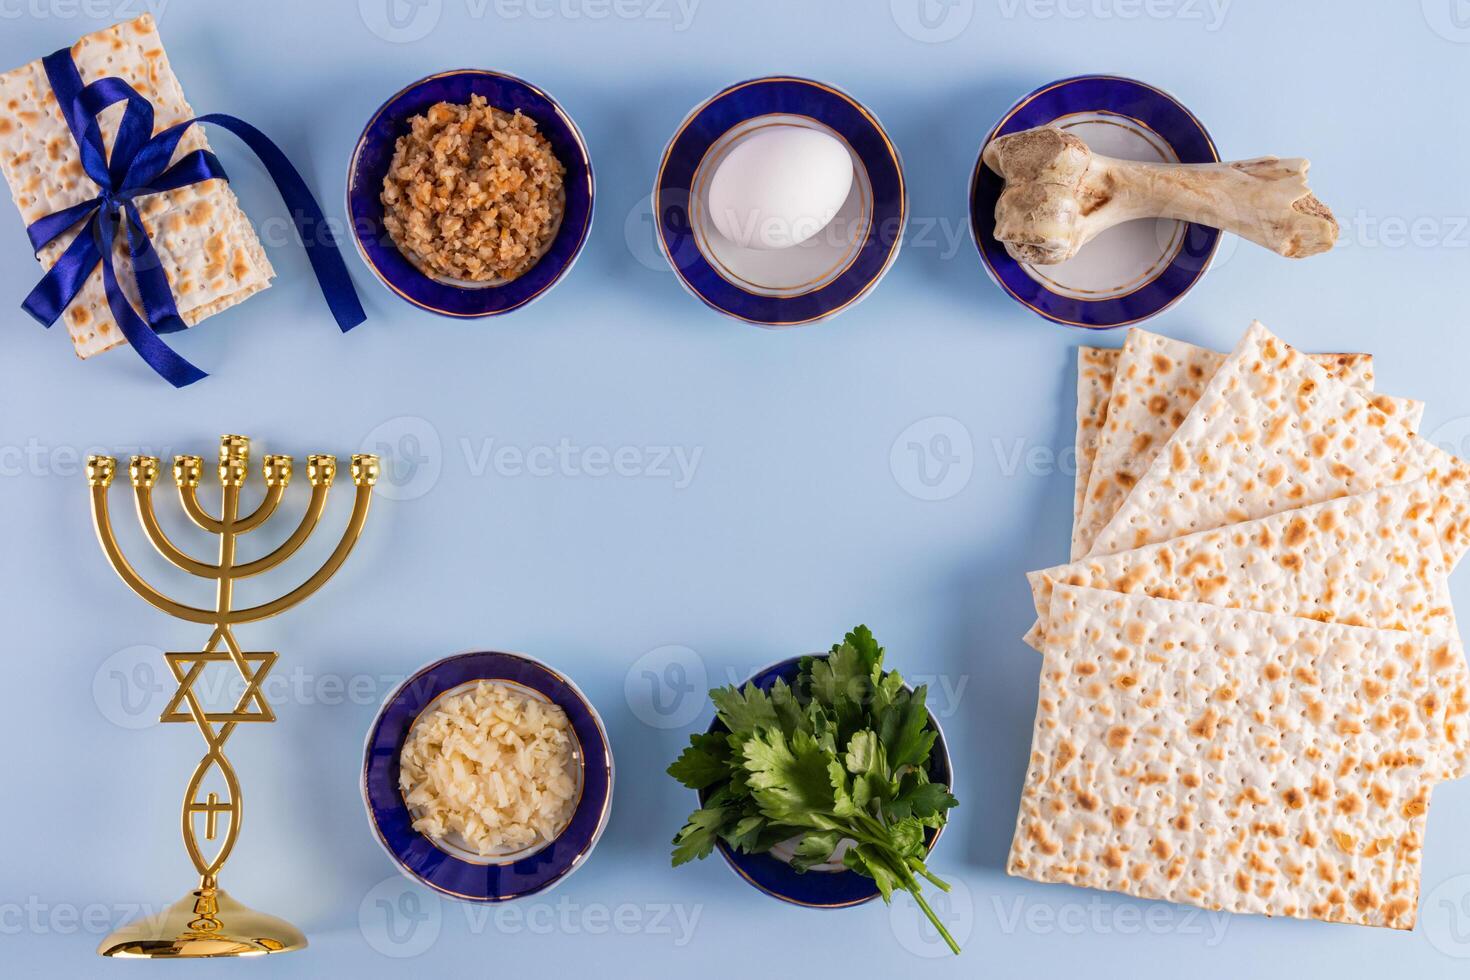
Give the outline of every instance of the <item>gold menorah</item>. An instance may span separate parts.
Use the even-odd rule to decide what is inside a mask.
[[[238,838],[242,811],[238,779],[222,749],[238,724],[276,720],[260,686],[276,661],[277,652],[242,651],[232,632],[234,625],[262,620],[294,607],[319,589],[336,572],[356,544],[365,522],[378,472],[377,456],[353,455],[351,473],[356,492],[349,523],[334,551],[303,584],[271,601],[241,609],[233,608],[233,583],[274,569],[296,553],[318,527],[336,471],[335,456],[310,455],[307,470],[312,495],[300,523],[283,543],[259,559],[240,562],[236,555],[237,537],[260,528],[274,516],[291,478],[292,457],[268,454],[262,459],[266,494],[252,513],[240,514],[240,493],[248,473],[249,443],[245,437],[226,435],[221,440],[218,472],[223,495],[218,518],[210,515],[198,500],[203,464],[200,456],[178,455],[172,469],[182,508],[195,525],[219,538],[218,561],[210,564],[191,557],[173,543],[160,525],[152,497],[160,466],[157,456],[133,456],[128,467],[138,518],[153,547],[171,563],[189,574],[216,582],[216,601],[213,610],[177,602],[149,585],[127,562],[113,532],[106,499],[118,465],[112,456],[92,456],[86,461],[94,524],[100,544],[114,570],[135,593],[173,617],[214,627],[202,651],[164,654],[178,687],[159,718],[163,722],[194,722],[208,747],[187,785],[182,812],[183,839],[200,885],[160,915],[129,923],[103,941],[97,952],[105,956],[160,957],[238,956],[289,951],[306,946],[306,936],[284,920],[248,909],[218,887],[218,874]],[[208,663],[232,663],[245,687],[232,711],[206,710],[193,687]],[[212,857],[199,845],[199,817],[203,817],[205,842],[217,840],[222,817],[227,825]],[[205,779],[214,769],[225,792],[205,791]]]

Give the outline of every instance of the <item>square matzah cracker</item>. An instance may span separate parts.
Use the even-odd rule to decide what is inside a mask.
[[[173,291],[181,318],[189,326],[267,287],[275,273],[227,181],[216,179],[137,199],[140,212]],[[64,120],[40,60],[0,75],[0,166],[25,224],[96,196],[99,190],[81,168],[80,152]],[[108,76],[121,77],[155,106],[155,133],[194,116],[170,66],[152,17],[148,15],[84,36],[70,49],[84,84]],[[107,305],[99,266],[62,316],[78,355],[84,358],[125,343]],[[123,290],[136,309],[141,309],[120,231],[115,263]],[[173,160],[209,146],[200,127],[191,128],[180,141]],[[101,133],[109,146],[122,115],[122,106],[113,106],[100,115]],[[74,236],[69,234],[48,245],[38,256],[44,267],[52,267]]]
[[[1086,559],[1028,575],[1039,617],[1049,616],[1053,586],[1057,583],[1382,629],[1407,630],[1434,639],[1428,660],[1435,684],[1434,702],[1420,705],[1431,735],[1455,747],[1455,765],[1445,776],[1462,775],[1470,754],[1470,677],[1452,609],[1444,564],[1432,518],[1435,494],[1425,481],[1373,491],[1112,555]],[[1044,628],[1039,621],[1026,641],[1044,650]]]
[[[1200,397],[1206,385],[1227,358],[1224,354],[1135,328],[1130,330],[1116,364],[1108,414],[1098,436],[1080,518],[1074,519],[1073,560],[1088,554],[1094,540]],[[1372,357],[1364,354],[1324,354],[1307,356],[1341,381],[1366,391],[1373,389]]]
[[[1101,429],[1106,422],[1114,374],[1121,350],[1082,346],[1078,350],[1077,431],[1075,445],[1076,464],[1073,531],[1071,554],[1073,560],[1086,554],[1087,548],[1078,538],[1085,496]]]
[[[1386,486],[1430,477],[1440,493],[1434,518],[1448,564],[1453,567],[1465,550],[1470,520],[1470,472],[1461,462],[1412,433],[1394,402],[1376,407],[1365,394],[1328,376],[1325,371],[1255,323],[1206,387],[1205,392],[1095,542],[1091,555],[1105,555]]]
[[[1431,781],[1425,771],[1435,753],[1415,704],[1423,692],[1424,641],[1407,634],[1065,586],[1055,588],[1031,756],[1008,865],[1009,874],[1218,909],[1411,929],[1416,916],[1424,820]]]

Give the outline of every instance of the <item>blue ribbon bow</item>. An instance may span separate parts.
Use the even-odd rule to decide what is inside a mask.
[[[169,166],[181,137],[195,123],[217,124],[238,136],[261,160],[289,209],[329,308],[344,333],[366,319],[327,220],[303,179],[284,154],[266,135],[233,115],[209,114],[191,119],[153,135],[154,111],[151,103],[119,77],[105,77],[84,86],[68,48],[43,58],[43,66],[80,153],[83,170],[102,190],[96,197],[39,219],[26,230],[36,253],[82,221],[86,223],[24,302],[23,309],[49,328],[78,294],[100,262],[107,303],[125,338],[154,370],[178,388],[208,376],[170,348],[159,335],[184,328],[159,257],[146,233],[136,199],[214,178],[229,179],[218,159],[209,151],[195,150]],[[144,316],[140,318],[121,289],[113,262],[114,240],[121,223]],[[109,157],[96,120],[100,112],[121,101],[126,106]]]

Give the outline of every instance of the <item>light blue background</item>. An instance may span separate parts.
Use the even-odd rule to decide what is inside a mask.
[[[1470,789],[1462,782],[1436,792],[1425,853],[1422,925],[1411,934],[1245,917],[1211,919],[1180,908],[1010,879],[1002,873],[1029,744],[1037,661],[1018,639],[1031,617],[1023,571],[1064,559],[1070,521],[1074,348],[1088,337],[1047,324],[1011,303],[984,276],[965,231],[966,186],[980,137],[1012,100],[1048,79],[1095,70],[1134,75],[1174,92],[1206,122],[1224,155],[1308,154],[1315,188],[1345,222],[1338,252],[1295,264],[1242,244],[1153,329],[1227,349],[1255,316],[1304,348],[1376,352],[1380,389],[1428,401],[1427,429],[1452,442],[1470,432],[1465,312],[1470,27],[1460,0],[1203,4],[1187,0],[935,0],[926,29],[908,1],[697,3],[690,21],[668,2],[434,0],[419,41],[381,37],[383,0],[217,4],[169,0],[159,19],[171,60],[197,110],[236,112],[276,137],[339,217],[346,161],[362,124],[382,100],[413,78],[459,65],[507,69],[547,87],[583,127],[598,171],[597,223],[579,266],[539,305],[500,320],[455,323],[408,309],[348,256],[371,320],[344,338],[330,321],[299,249],[278,244],[276,287],[176,340],[213,378],[173,392],[124,349],[84,364],[16,309],[37,274],[13,209],[1,220],[0,497],[5,690],[0,718],[6,788],[0,814],[0,973],[113,975],[91,949],[128,908],[172,901],[190,884],[176,810],[201,741],[191,727],[147,724],[165,693],[159,649],[196,649],[201,631],[153,612],[114,579],[91,537],[79,458],[90,450],[212,453],[219,432],[252,434],[258,451],[346,453],[382,442],[395,458],[359,551],[321,595],[283,618],[240,630],[247,648],[281,650],[275,727],[241,727],[228,747],[244,785],[247,820],[223,881],[240,900],[292,919],[311,935],[307,954],[209,968],[213,974],[522,975],[554,965],[560,975],[872,975],[1124,977],[1463,973],[1469,946]],[[828,913],[793,909],[755,893],[716,860],[671,871],[666,846],[693,801],[661,771],[710,710],[673,726],[652,708],[643,670],[673,656],[702,687],[830,643],[856,622],[870,623],[904,673],[937,679],[963,801],[932,862],[958,889],[947,910],[967,952],[947,962],[908,904]],[[428,661],[468,647],[527,650],[571,673],[602,710],[618,755],[617,799],[609,830],[589,864],[560,889],[506,917],[436,899],[401,882],[368,833],[357,790],[362,734],[392,680]],[[897,266],[867,301],[830,323],[776,334],[722,320],[684,293],[652,249],[646,196],[665,140],[692,106],[725,83],[774,71],[804,74],[844,86],[879,115],[905,156],[914,220]],[[140,0],[0,0],[0,65],[18,65],[143,8]],[[484,456],[500,447],[553,447],[637,447],[641,476],[598,476],[571,465],[540,477]],[[904,432],[917,423],[918,441],[946,432],[959,459],[945,500],[925,501]],[[214,139],[251,216],[281,239],[281,205],[240,146]],[[701,454],[688,486],[657,472],[657,446]],[[318,560],[346,514],[343,493],[313,547]],[[133,554],[142,547],[120,492],[116,507]],[[429,917],[389,922],[379,901]]]

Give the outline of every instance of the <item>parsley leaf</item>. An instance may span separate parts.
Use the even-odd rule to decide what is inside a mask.
[[[685,825],[674,839],[673,866],[678,866],[691,860],[704,858],[712,852],[721,827],[729,813],[725,806],[695,810]]]
[[[775,709],[769,696],[753,684],[747,684],[742,691],[733,686],[711,690],[710,696],[719,718],[734,735],[749,734],[760,728],[778,725]]]
[[[730,751],[727,735],[713,733],[702,733],[690,736],[690,746],[684,749],[678,759],[667,768],[667,773],[688,788],[698,790],[703,789],[729,777]]]
[[[891,767],[900,771],[907,767],[918,767],[927,761],[938,732],[928,727],[929,719],[925,702],[927,694],[926,686],[921,686],[910,693],[902,692],[883,715],[880,726],[881,736]]]
[[[807,832],[798,844],[792,862],[793,866],[802,872],[814,865],[824,863],[830,858],[842,839],[841,831]]]
[[[827,830],[831,820],[825,819],[835,804],[834,792],[827,773],[828,756],[808,733],[798,732],[788,740],[777,728],[763,730],[744,744],[744,763],[752,796],[768,818],[796,826],[809,826]]]
[[[938,731],[930,724],[925,686],[909,691],[898,672],[883,670],[884,652],[866,626],[858,626],[825,656],[802,659],[794,685],[778,679],[766,692],[751,684],[710,691],[722,729],[695,736],[667,772],[683,784],[700,791],[703,802],[674,839],[674,865],[707,856],[718,842],[743,853],[764,853],[782,841],[798,838],[791,864],[799,872],[826,861],[841,848],[845,867],[872,879],[887,902],[898,891],[908,892],[955,953],[960,949],[922,896],[920,878],[947,892],[949,886],[926,869],[927,831],[941,827],[957,802],[944,785],[931,782],[927,771]]]
[[[770,699],[773,711],[783,732],[789,736],[798,731],[815,732],[814,727],[790,686],[782,679],[777,679],[770,692]]]
[[[943,818],[945,811],[959,804],[956,799],[943,785],[925,781],[902,789],[892,808],[894,815],[901,818],[911,815],[922,820],[928,820],[936,817]]]

